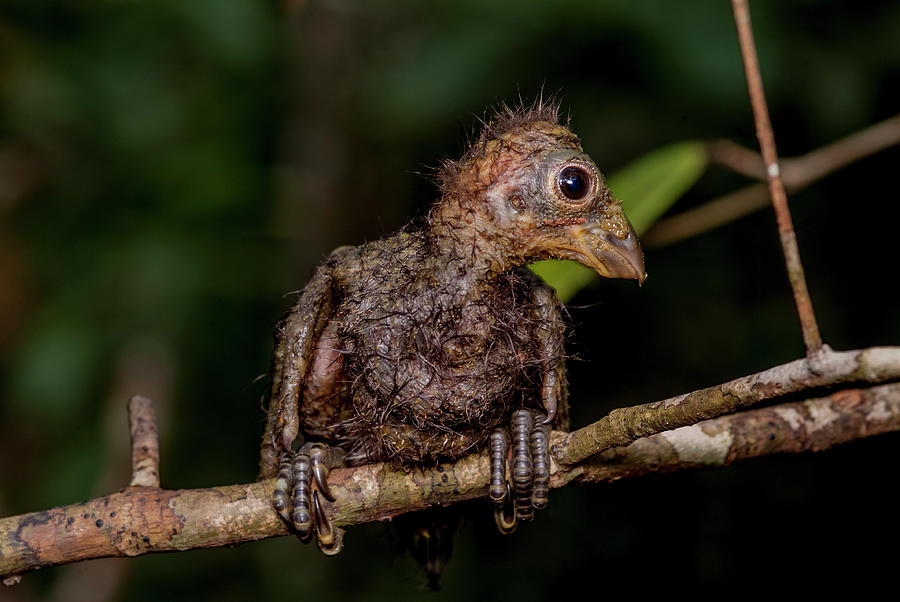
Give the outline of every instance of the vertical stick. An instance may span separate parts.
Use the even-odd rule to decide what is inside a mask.
[[[764,93],[750,18],[747,0],[732,0],[733,10],[757,133],[764,162],[769,190],[774,208],[789,279],[797,308],[808,357],[816,354],[823,346],[808,290],[779,165],[774,137]]]
[[[132,478],[129,486],[160,487],[159,462],[159,446],[155,414],[152,401],[148,398],[136,395],[129,400],[128,410],[132,443]]]

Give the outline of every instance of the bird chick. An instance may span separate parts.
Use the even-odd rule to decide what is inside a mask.
[[[340,551],[342,536],[323,511],[319,495],[332,499],[326,482],[329,468],[386,460],[406,466],[454,460],[478,449],[491,450],[491,492],[498,528],[506,533],[547,503],[549,470],[548,430],[568,428],[562,306],[551,289],[523,266],[548,257],[574,260],[609,278],[645,279],[643,257],[636,235],[597,167],[583,151],[577,136],[558,122],[557,107],[539,103],[530,108],[502,109],[487,125],[460,160],[445,163],[439,174],[441,195],[420,228],[407,228],[388,238],[335,250],[315,271],[292,311],[277,325],[272,388],[260,459],[260,478],[277,478],[273,504],[303,540],[316,534],[319,547],[328,554]]]

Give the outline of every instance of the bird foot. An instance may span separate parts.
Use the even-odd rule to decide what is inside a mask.
[[[329,489],[327,481],[329,470],[342,465],[345,452],[339,448],[327,446],[321,443],[306,443],[295,452],[289,450],[282,453],[273,494],[273,505],[288,525],[294,529],[301,541],[308,542],[315,532],[318,546],[325,555],[333,555],[338,553],[342,550],[344,530],[334,526],[332,521],[325,513],[321,497],[334,502],[334,497]]]
[[[495,504],[495,521],[501,533],[508,534],[514,531],[519,521],[529,521],[533,519],[534,509],[543,509],[548,502],[550,459],[548,445],[550,426],[546,423],[546,415],[530,409],[519,409],[512,414],[509,432],[502,427],[492,433],[490,440],[490,496]],[[509,456],[511,464],[511,484],[506,475],[506,464]]]

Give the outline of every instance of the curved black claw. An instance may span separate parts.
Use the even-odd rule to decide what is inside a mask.
[[[340,552],[343,546],[343,538],[344,530],[333,526],[332,522],[326,515],[319,501],[319,490],[313,491],[313,505],[316,524],[317,536],[317,543],[320,551],[327,555],[334,555]]]
[[[505,495],[495,507],[495,521],[498,529],[502,534],[507,535],[514,532],[518,523],[516,515],[515,507],[513,503],[513,495],[511,486],[507,480],[505,483]]]
[[[273,493],[273,505],[285,521],[291,526],[302,541],[307,542],[316,532],[318,546],[323,553],[330,555],[338,553],[342,549],[343,530],[336,528],[328,517],[319,497],[319,492],[329,501],[334,501],[334,497],[327,483],[329,469],[340,465],[343,459],[343,452],[338,448],[330,448],[320,443],[304,444],[297,452],[286,451],[282,455]]]
[[[327,482],[327,478],[329,470],[328,465],[329,459],[328,448],[321,444],[316,443],[312,445],[309,451],[310,462],[317,489],[322,492],[326,499],[333,502],[335,499],[328,486]]]
[[[490,440],[491,477],[490,482],[490,496],[495,504],[495,520],[501,533],[508,534],[515,530],[518,521],[528,521],[533,519],[534,509],[545,508],[548,502],[550,458],[548,441],[550,428],[545,415],[529,409],[519,409],[514,412],[511,418],[510,428],[512,436],[511,445],[505,429],[499,429],[492,433]],[[512,456],[510,470],[512,484],[506,477],[506,462],[510,451]]]

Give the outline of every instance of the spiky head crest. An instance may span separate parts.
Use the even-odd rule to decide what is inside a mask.
[[[538,150],[550,148],[573,148],[581,150],[579,138],[568,129],[568,123],[562,126],[559,122],[559,103],[555,99],[547,100],[540,98],[530,105],[522,103],[511,106],[504,103],[497,107],[489,118],[482,119],[482,128],[478,136],[459,160],[446,160],[438,171],[438,182],[445,201],[453,197],[473,199],[492,184],[510,167],[528,157]]]

